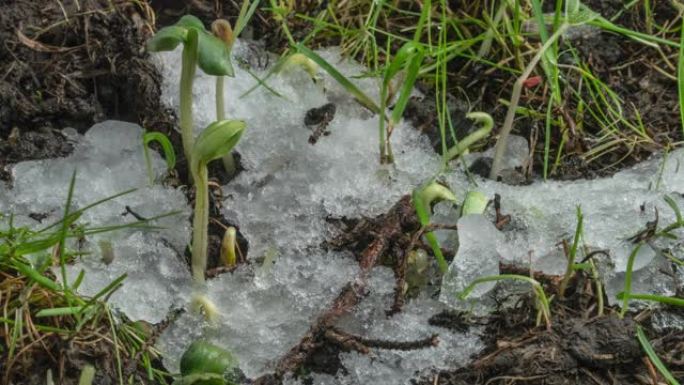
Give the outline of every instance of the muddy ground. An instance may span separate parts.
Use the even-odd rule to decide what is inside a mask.
[[[164,132],[173,140],[178,155],[182,156],[174,112],[160,104],[160,77],[143,46],[155,29],[173,22],[188,11],[202,18],[207,24],[217,17],[235,18],[237,1],[163,1],[146,2],[91,0],[40,1],[8,0],[0,13],[0,60],[0,179],[12,183],[6,167],[19,161],[64,156],[73,148],[61,131],[68,126],[82,132],[97,122],[113,118],[137,123],[147,129]],[[535,326],[536,315],[531,300],[521,302],[516,310],[502,309],[486,320],[469,319],[462,314],[447,313],[433,316],[434,323],[447,328],[467,328],[474,322],[487,324],[489,338],[486,350],[465,368],[414,379],[419,384],[654,384],[654,372],[635,339],[634,318],[618,319],[612,311],[599,318],[589,309],[597,300],[576,281],[568,300],[554,301],[552,329]],[[681,139],[676,83],[652,68],[660,57],[638,44],[609,33],[577,43],[579,53],[590,61],[593,71],[607,81],[629,105],[633,105],[653,132],[654,144],[628,152],[627,148],[612,153],[605,159],[588,165],[580,158],[587,145],[583,137],[570,135],[564,149],[569,153],[554,178],[567,179],[605,175],[644,159],[652,152],[661,150],[670,142]],[[96,364],[99,374],[96,383],[113,383],[116,378],[110,345],[83,345],[53,337],[47,339],[50,343],[36,346],[2,378],[4,383],[36,383],[37,377],[28,375],[59,367],[63,383],[74,383],[84,361]],[[412,214],[391,212],[377,218],[346,219],[338,224],[348,237],[329,247],[347,248],[355,252],[363,264],[364,251],[385,234],[384,249],[391,251],[389,260],[372,261],[371,267],[381,263],[395,267],[399,286],[405,262],[404,253],[417,229]],[[508,74],[457,59],[450,63],[451,83],[464,89],[473,108],[491,112],[498,122],[506,112],[498,100],[507,99],[513,80]],[[366,348],[395,348],[391,341],[374,345],[357,337],[356,344],[340,342],[354,340],[353,336],[340,336],[323,320],[315,336],[317,343],[295,370],[333,373],[343,369],[335,357],[342,350]],[[649,328],[648,315],[639,316],[658,352],[680,375],[684,369],[684,342],[678,333],[657,334]],[[413,100],[407,114],[433,141],[434,148],[441,149],[434,119],[434,104]],[[253,37],[264,39],[270,51],[281,52],[286,43],[266,13],[258,12],[251,24]],[[516,121],[517,133],[530,138],[538,151],[544,123],[524,118]],[[468,125],[463,116],[468,106],[455,88],[452,98],[454,123]],[[620,0],[586,2],[595,10],[611,14],[622,5]],[[674,17],[673,9],[663,1],[656,4],[656,20],[663,22]],[[616,22],[641,31],[639,12],[625,14]],[[542,87],[524,91],[522,103],[532,103],[546,96]],[[211,226],[214,247],[212,267],[216,267],[221,226]],[[537,150],[530,176],[539,174],[541,161]],[[546,276],[546,289],[553,293],[558,279]],[[0,351],[0,373],[7,369],[4,350]],[[184,158],[179,160],[178,175],[187,175]],[[214,204],[213,218],[227,225]],[[256,382],[278,381],[277,372]],[[434,341],[419,341],[411,348],[424,348]],[[403,229],[404,233],[388,233],[391,224]],[[467,7],[473,3],[455,1],[452,7]],[[584,124],[585,131],[593,130],[590,117]],[[226,181],[215,167],[212,177]],[[242,250],[247,254],[247,240],[241,239]],[[398,297],[395,310],[400,311],[402,299]],[[551,142],[557,144],[562,138],[556,135]],[[307,31],[293,30],[297,37]],[[313,13],[317,8],[304,1]],[[565,106],[570,112],[577,106]]]

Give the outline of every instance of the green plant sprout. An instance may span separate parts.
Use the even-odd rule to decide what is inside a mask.
[[[637,325],[637,337],[644,351],[647,355],[650,360],[660,373],[667,381],[671,385],[679,385],[681,384],[677,381],[669,370],[656,354],[653,348],[643,330],[641,326]]]
[[[221,259],[226,267],[234,267],[237,263],[237,259],[235,250],[236,248],[236,238],[237,232],[234,226],[229,226],[226,230],[222,239],[221,248]]]
[[[233,33],[232,27],[228,21],[223,19],[218,19],[212,23],[211,28],[214,35],[222,41],[223,41],[230,51],[232,47],[236,37]],[[215,95],[216,111],[216,120],[218,121],[225,120],[224,88],[225,76],[217,76],[216,79]],[[237,168],[235,159],[231,152],[230,152],[221,158],[225,170],[230,176],[235,175]]]
[[[230,53],[235,41],[240,34],[255,11],[259,3],[259,0],[252,3],[248,0],[244,0],[241,7],[234,29],[228,21],[223,19],[217,19],[212,23],[211,28],[213,35],[224,43]],[[225,76],[217,74],[216,79],[215,95],[216,111],[216,121],[225,120],[224,83],[225,81]],[[221,159],[225,170],[231,176],[236,174],[237,170],[237,165],[233,154],[229,152]]]
[[[492,117],[488,114],[484,112],[471,112],[466,115],[467,118],[481,124],[481,127],[471,133],[448,150],[444,157],[445,165],[452,160],[457,158],[466,153],[472,145],[478,141],[483,139],[489,135],[494,125]]]
[[[578,249],[581,238],[583,235],[583,215],[579,205],[576,209],[577,224],[572,246],[570,248],[564,276],[559,285],[559,296],[563,299],[568,285],[576,270],[575,262]]]
[[[459,216],[461,217],[472,214],[482,214],[485,210],[488,203],[487,197],[483,193],[474,190],[467,193],[463,202],[461,206]]]
[[[154,141],[158,142],[162,148],[166,162],[167,168],[167,172],[171,171],[175,168],[176,160],[175,152],[171,143],[167,136],[160,132],[145,132],[143,135],[143,149],[150,185],[154,183],[154,178],[149,150],[149,144]]]
[[[238,366],[238,361],[230,352],[204,340],[196,340],[189,346],[181,357],[180,368],[181,377],[172,383],[176,385],[234,385],[240,382],[234,375],[234,371]]]
[[[424,229],[429,228],[432,209],[432,205],[444,200],[455,202],[457,199],[453,192],[447,187],[434,180],[414,190],[412,194],[412,202],[421,225]],[[440,271],[444,274],[448,269],[448,265],[444,256],[441,251],[438,241],[434,233],[430,231],[426,231],[424,235],[432,249],[438,264]]]
[[[179,44],[183,43],[182,64],[180,87],[180,112],[179,123],[183,143],[184,155],[189,164],[193,162],[191,158],[194,140],[193,131],[192,96],[192,88],[197,65],[208,75],[219,76],[235,76],[231,62],[229,47],[206,30],[201,20],[191,15],[185,15],[176,24],[161,29],[147,42],[147,49],[151,52],[167,51],[174,50]]]
[[[192,162],[190,169],[196,188],[195,205],[193,223],[192,252],[192,260],[191,264],[193,280],[202,285],[205,281],[205,272],[207,260],[207,246],[209,211],[208,178],[208,171],[207,166],[210,161],[220,158],[230,151],[239,141],[245,129],[245,122],[236,120],[225,120],[212,123],[199,135],[194,145],[191,158]],[[203,306],[208,319],[215,318],[215,306]],[[203,299],[199,294],[196,298],[196,304],[209,303],[209,299]]]
[[[390,164],[394,162],[393,156],[390,143],[390,137],[394,127],[398,124],[402,117],[420,70],[425,54],[423,47],[417,42],[411,41],[404,44],[397,52],[394,58],[386,67],[384,72],[380,98],[380,110],[385,111],[388,105],[392,100],[394,96],[393,81],[401,71],[405,72],[405,76],[403,80],[400,92],[389,119],[385,126],[385,119],[379,119],[379,132],[380,164]],[[430,5],[424,5],[425,10]]]
[[[546,295],[541,284],[533,278],[521,275],[509,274],[501,274],[501,275],[481,277],[474,280],[457,296],[461,300],[465,300],[477,285],[488,282],[507,280],[516,280],[528,283],[532,286],[537,302],[537,307],[539,311],[539,315],[537,318],[537,327],[541,324],[542,317],[546,325],[547,329],[551,329],[550,304],[550,300]]]

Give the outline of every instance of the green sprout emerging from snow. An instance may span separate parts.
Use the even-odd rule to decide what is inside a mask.
[[[183,43],[182,66],[180,85],[180,124],[184,152],[187,162],[192,163],[191,155],[194,139],[193,135],[192,88],[197,65],[206,73],[215,76],[234,76],[234,71],[230,59],[230,47],[225,44],[206,30],[200,19],[190,15],[185,15],[177,23],[159,30],[147,43],[147,49],[152,52],[167,51],[174,50],[179,44]]]
[[[230,267],[237,265],[236,246],[236,240],[237,232],[235,228],[231,226],[226,229],[223,237],[221,247],[221,259],[225,265],[225,266]]]
[[[513,274],[504,274],[500,275],[480,277],[471,282],[458,296],[460,300],[465,300],[475,288],[478,285],[489,282],[493,282],[505,280],[515,280],[525,282],[531,285],[536,298],[538,311],[537,322],[537,326],[540,326],[542,319],[546,325],[547,329],[551,329],[551,323],[550,300],[546,295],[541,284],[536,280],[530,277]]]
[[[205,272],[207,261],[207,252],[209,209],[208,180],[208,171],[207,166],[210,161],[220,158],[229,152],[239,141],[245,128],[245,122],[235,120],[231,121],[225,120],[212,123],[199,135],[194,145],[191,158],[192,162],[190,170],[196,187],[195,207],[193,220],[192,259],[191,265],[193,280],[200,285],[205,282]],[[203,310],[208,320],[216,319],[216,308],[210,300],[198,293],[194,299],[194,304]]]
[[[455,202],[457,198],[449,188],[436,181],[432,181],[416,189],[412,195],[412,201],[420,223],[423,228],[427,228],[430,224],[430,220],[432,211],[432,205],[440,201],[445,200]],[[425,237],[428,243],[431,247],[441,272],[443,273],[447,271],[448,265],[445,258],[442,253],[436,236],[431,231],[425,231]]]

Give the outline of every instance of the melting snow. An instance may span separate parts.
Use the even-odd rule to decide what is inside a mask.
[[[169,368],[177,371],[179,358],[186,346],[201,334],[236,353],[247,376],[254,377],[272,370],[275,360],[297,342],[315,316],[325,309],[343,285],[355,276],[358,268],[351,255],[323,251],[319,245],[328,236],[327,216],[371,216],[389,209],[398,198],[434,175],[441,165],[426,139],[406,123],[398,126],[392,138],[396,164],[390,168],[378,166],[377,120],[358,105],[327,75],[314,84],[302,70],[269,78],[269,85],[284,97],[278,97],[262,87],[244,97],[239,96],[254,85],[254,78],[244,69],[236,65],[236,77],[226,79],[227,116],[247,120],[247,131],[237,148],[247,170],[224,188],[224,215],[237,222],[250,243],[250,258],[275,254],[275,265],[266,268],[244,266],[209,282],[207,291],[222,313],[218,325],[207,325],[187,311],[162,336],[159,344]],[[528,186],[510,186],[478,178],[474,186],[459,170],[446,176],[447,181],[460,198],[469,190],[478,189],[491,199],[500,193],[503,212],[512,216],[512,223],[501,233],[491,225],[492,213],[459,219],[460,241],[454,232],[440,232],[439,237],[446,246],[462,245],[446,277],[440,303],[423,295],[408,303],[402,313],[388,319],[383,312],[389,307],[394,280],[389,269],[374,269],[369,295],[339,327],[370,338],[409,340],[440,334],[438,347],[410,352],[374,351],[370,357],[349,352],[341,355],[348,375],[313,375],[317,384],[404,383],[422,371],[466,364],[469,356],[482,348],[476,330],[466,335],[428,326],[427,318],[449,306],[461,307],[454,295],[476,276],[497,274],[499,260],[530,263],[532,268],[558,274],[565,268],[559,240],[571,239],[576,225],[575,208],[580,205],[584,214],[584,245],[610,252],[601,269],[611,300],[621,288],[627,258],[634,245],[627,240],[654,219],[657,208],[661,227],[675,219],[662,197],[667,193],[681,205],[684,182],[678,165],[684,160],[684,151],[675,151],[664,159],[652,159],[608,178],[587,181],[534,183]],[[189,210],[183,193],[159,186],[149,187],[142,154],[140,127],[126,123],[106,122],[94,126],[84,137],[74,136],[79,145],[68,158],[19,163],[13,167],[14,189],[0,188],[0,209],[17,213],[19,222],[38,226],[27,214],[37,212],[50,214],[46,221],[59,219],[72,169],[79,168],[74,201],[76,208],[136,186],[140,190],[87,211],[83,220],[94,225],[115,224],[133,220],[124,214],[127,206],[144,217],[179,210],[181,216],[162,220],[165,231],[128,230],[91,237],[83,247],[91,253],[69,269],[70,280],[83,268],[87,275],[80,291],[91,296],[124,272],[129,277],[109,301],[132,318],[159,322],[172,307],[186,306],[191,280],[182,256],[189,241]],[[658,271],[668,263],[658,250],[667,246],[681,255],[680,241],[658,241],[643,247],[635,265],[635,291],[672,295],[675,286]],[[194,88],[194,108],[197,133],[215,118],[214,78],[198,72]],[[334,101],[338,110],[328,129],[332,133],[311,146],[307,141],[311,131],[302,123],[307,110]],[[157,55],[164,77],[164,100],[177,109],[180,50]],[[340,59],[336,50],[320,52],[347,76],[363,75],[363,67]],[[378,82],[372,78],[354,79],[362,90],[377,98]],[[115,259],[108,265],[103,261],[98,241],[112,241]],[[249,63],[254,52],[249,43],[238,42],[234,55]],[[440,206],[436,221],[456,223],[456,209]],[[163,161],[152,153],[156,174],[163,170]],[[507,164],[518,166],[525,160],[516,154]],[[516,140],[511,146],[524,151],[526,144]],[[268,70],[255,68],[251,70],[262,78]],[[484,295],[491,287],[482,287],[477,294]]]

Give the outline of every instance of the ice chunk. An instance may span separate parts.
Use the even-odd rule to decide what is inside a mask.
[[[509,135],[508,139],[502,160],[502,170],[513,169],[520,167],[524,167],[529,159],[529,145],[526,138],[516,135]],[[494,154],[494,146],[481,153],[473,153],[465,155],[466,163],[469,165],[478,158],[493,158]]]
[[[82,137],[71,155],[65,158],[22,162],[12,166],[13,190],[0,192],[3,197],[3,210],[14,212],[20,220],[14,223],[36,227],[42,225],[27,216],[32,213],[43,215],[42,226],[62,219],[71,174],[76,170],[76,181],[72,203],[72,211],[131,189],[138,190],[86,210],[79,221],[90,227],[121,225],[137,221],[130,212],[146,218],[173,213],[177,214],[150,223],[163,228],[159,230],[128,229],[94,235],[87,238],[78,251],[85,253],[77,263],[67,268],[67,280],[73,281],[81,270],[85,270],[85,278],[79,290],[83,295],[95,295],[116,278],[127,274],[125,284],[110,297],[110,302],[132,318],[156,323],[164,319],[169,309],[180,301],[181,294],[185,292],[189,275],[182,256],[189,239],[190,228],[188,219],[190,214],[184,193],[160,186],[150,186],[142,150],[142,129],[134,124],[115,121],[107,121],[95,125]],[[153,171],[158,176],[165,170],[163,159],[155,152],[151,152]],[[103,261],[103,253],[98,244],[102,241],[111,243],[113,260]]]
[[[461,302],[458,298],[458,294],[462,292],[471,282],[480,277],[498,275],[499,269],[500,255],[497,248],[502,241],[502,235],[484,215],[472,214],[460,218],[458,222],[458,250],[454,259],[451,263],[448,271],[443,278],[440,300],[448,304],[455,305]],[[476,286],[470,295],[468,299],[477,299],[489,291],[496,285],[494,281]]]
[[[271,273],[261,279],[255,279],[254,270],[249,266],[243,266],[232,274],[225,274],[208,282],[208,295],[219,308],[221,315],[217,325],[204,325],[204,336],[214,342],[231,350],[240,361],[240,367],[248,377],[254,378],[273,370],[275,361],[296,344],[309,327],[313,318],[326,308],[348,280],[356,275],[358,269],[355,260],[347,255],[338,252],[304,256],[290,254],[281,256],[271,269]],[[178,371],[180,357],[189,344],[201,334],[201,318],[188,311],[161,336],[158,346],[165,354],[165,366],[173,372]]]

